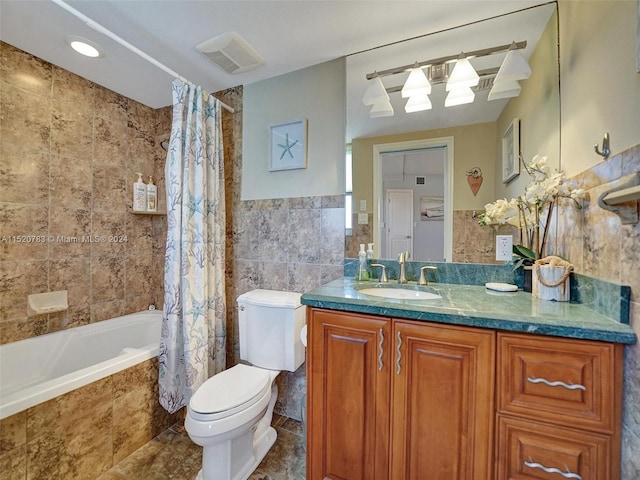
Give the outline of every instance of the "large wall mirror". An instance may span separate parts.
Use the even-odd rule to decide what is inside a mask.
[[[373,243],[376,258],[395,258],[398,251],[411,250],[415,261],[457,261],[454,254],[461,242],[473,242],[473,236],[463,230],[456,216],[472,215],[497,198],[518,196],[530,179],[525,172],[505,180],[502,155],[517,141],[522,159],[527,160],[537,154],[548,156],[551,168],[560,167],[560,117],[557,4],[553,2],[384,46],[347,57],[347,143],[351,145],[352,177],[352,194],[347,196],[353,208],[353,223],[346,237],[346,257],[356,257],[359,243]],[[488,97],[496,74],[506,55],[506,50],[469,59],[480,76],[473,103],[445,107],[447,77],[452,67],[439,67],[427,73],[431,80],[431,109],[410,113],[405,112],[406,98],[402,98],[400,91],[410,73],[400,67],[453,57],[452,65],[460,54],[494,49],[515,42],[526,47],[520,49],[532,72],[528,79],[520,81],[519,96],[489,101]],[[371,75],[378,71],[394,112],[391,116],[371,117],[370,108],[362,103]],[[508,133],[515,119],[519,128],[515,138]],[[387,70],[403,70],[399,73],[382,75]]]

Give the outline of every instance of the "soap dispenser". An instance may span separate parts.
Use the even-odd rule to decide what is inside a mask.
[[[368,261],[369,260],[373,259],[374,255],[373,246],[375,244],[371,243],[368,243],[368,248],[366,252],[367,256]]]
[[[356,273],[356,280],[360,281],[364,281],[369,280],[369,276],[367,266],[367,253],[365,250],[365,245],[360,243],[360,250],[358,255],[359,261],[358,269]]]
[[[147,206],[146,210],[149,212],[157,212],[157,189],[156,185],[154,185],[152,176],[150,176],[148,184],[146,186],[147,202]]]
[[[142,178],[142,173],[137,173],[138,177],[133,186],[133,203],[132,207],[133,211],[138,212],[145,212],[147,209],[147,189],[145,184]]]

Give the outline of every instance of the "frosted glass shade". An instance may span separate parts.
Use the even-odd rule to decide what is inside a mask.
[[[405,106],[405,113],[411,113],[432,109],[432,103],[427,95],[416,95],[410,97]]]
[[[372,118],[384,117],[389,116],[394,116],[394,111],[393,107],[389,101],[382,101],[384,102],[375,103],[369,112],[369,116]]]
[[[364,105],[372,105],[384,102],[389,102],[389,97],[383,84],[380,78],[376,76],[370,80],[367,88],[363,97],[362,101]]]
[[[518,81],[512,81],[510,82],[493,83],[495,84],[490,91],[488,97],[489,101],[507,98],[516,97],[521,93],[521,87]]]
[[[474,102],[475,94],[470,87],[465,87],[454,90],[450,91],[445,100],[445,107],[447,107],[465,104]]]
[[[527,79],[531,74],[531,69],[527,61],[522,54],[520,50],[516,49],[510,49],[507,53],[503,62],[495,78],[494,83],[510,82]]]
[[[458,90],[464,87],[470,87],[478,85],[479,81],[479,77],[472,65],[466,58],[461,58],[457,60],[446,84],[446,91]]]
[[[419,95],[427,95],[431,93],[431,85],[426,76],[421,68],[413,68],[411,71],[401,91],[402,98],[407,98]]]

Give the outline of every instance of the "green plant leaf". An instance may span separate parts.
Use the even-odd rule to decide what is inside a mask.
[[[512,248],[513,254],[520,257],[525,258],[531,259],[535,260],[536,256],[534,252],[530,249],[522,245],[518,245],[514,244]]]

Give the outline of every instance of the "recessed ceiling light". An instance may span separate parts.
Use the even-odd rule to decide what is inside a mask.
[[[77,52],[85,56],[96,58],[105,57],[104,53],[101,47],[94,42],[81,37],[75,36],[68,36],[66,39],[68,44]]]

